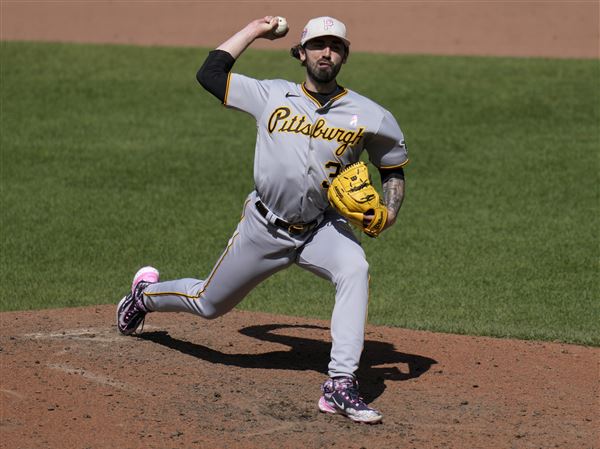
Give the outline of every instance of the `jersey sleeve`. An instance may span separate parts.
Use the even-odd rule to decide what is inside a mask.
[[[231,54],[222,50],[214,50],[210,51],[203,64],[198,71],[196,77],[199,83],[209,92],[223,102],[225,97],[228,75],[235,62],[235,60]]]
[[[381,169],[390,169],[402,167],[409,162],[407,150],[404,139],[404,135],[395,119],[389,111],[384,110],[382,120],[378,130],[366,143],[366,148],[371,162],[377,167]]]
[[[230,73],[228,77],[224,102],[225,106],[246,112],[253,116],[257,121],[262,114],[266,106],[269,96],[271,85],[270,80],[257,80],[244,75],[234,73]]]

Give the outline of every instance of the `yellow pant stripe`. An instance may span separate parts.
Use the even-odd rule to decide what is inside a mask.
[[[144,293],[145,295],[150,297],[165,296],[181,296],[186,298],[195,300],[199,299],[208,286],[222,262],[233,245],[236,238],[240,234],[237,232],[235,232],[223,254],[221,256],[209,276],[206,280],[202,289],[195,295],[189,295],[185,293],[179,292],[170,292]],[[245,203],[243,209],[241,217],[240,222],[244,220],[247,206],[250,200],[248,199]]]

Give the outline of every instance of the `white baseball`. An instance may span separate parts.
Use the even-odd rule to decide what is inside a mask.
[[[276,36],[281,36],[285,34],[288,30],[288,26],[287,21],[284,17],[279,17],[278,15],[277,20],[278,18],[278,23],[277,27],[273,30],[273,34]]]

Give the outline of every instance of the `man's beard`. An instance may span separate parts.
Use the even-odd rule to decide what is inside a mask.
[[[318,67],[318,60],[313,64],[307,63],[306,66],[307,71],[310,77],[315,81],[322,84],[326,84],[336,79],[337,75],[341,68],[341,63],[337,65],[332,64],[328,69],[322,69]]]

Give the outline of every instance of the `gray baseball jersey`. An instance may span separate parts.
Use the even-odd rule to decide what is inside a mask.
[[[309,222],[320,216],[328,206],[326,191],[329,180],[336,176],[342,168],[358,161],[362,150],[367,149],[372,164],[381,168],[402,167],[408,160],[403,135],[396,121],[389,112],[369,99],[349,90],[344,90],[323,106],[301,85],[282,80],[257,80],[240,74],[230,74],[224,105],[250,113],[256,120],[258,129],[255,152],[254,173],[255,185],[261,199],[273,213],[290,222]]]
[[[344,90],[323,106],[300,85],[281,80],[259,81],[239,74],[230,74],[224,105],[250,114],[256,119],[258,131],[255,151],[254,174],[256,190],[250,193],[243,209],[242,217],[225,250],[206,279],[189,278],[151,284],[144,290],[144,301],[149,311],[188,312],[207,318],[215,318],[231,310],[259,283],[276,272],[295,264],[332,282],[337,289],[331,321],[332,349],[328,373],[330,377],[348,375],[353,376],[358,366],[364,343],[364,329],[367,313],[369,284],[368,265],[364,252],[346,220],[329,207],[326,196],[328,184],[344,167],[358,161],[362,151],[366,149],[373,164],[382,168],[402,167],[408,160],[402,132],[390,113],[372,101],[350,90]],[[277,218],[292,223],[319,223],[307,232],[295,234],[277,224]],[[268,211],[258,209],[258,201],[265,205]]]

